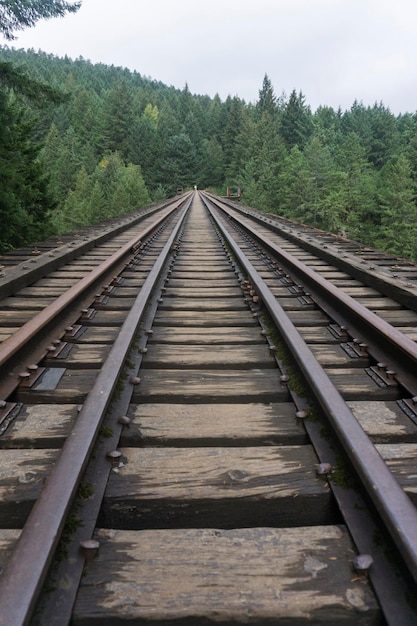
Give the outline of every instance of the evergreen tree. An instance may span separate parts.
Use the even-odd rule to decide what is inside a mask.
[[[402,226],[414,219],[414,185],[417,181],[417,115],[405,114],[396,118],[382,104],[366,107],[357,101],[346,113],[322,105],[313,115],[301,92],[276,98],[269,78],[266,74],[255,106],[230,96],[224,103],[219,97],[193,96],[186,85],[182,91],[145,78],[126,69],[39,53],[0,47],[0,75],[3,85],[0,113],[0,209],[2,216],[2,241],[12,245],[40,232],[35,225],[38,218],[46,228],[53,197],[58,204],[53,221],[67,229],[135,207],[143,185],[152,192],[154,199],[173,194],[177,186],[212,185],[220,191],[224,184],[242,186],[244,202],[345,234],[371,244],[393,248],[392,232],[396,223],[397,247],[404,253],[414,254],[409,236],[415,236],[412,228]],[[16,97],[26,108],[38,116],[37,124],[17,106]],[[35,201],[34,189],[43,203]],[[57,94],[57,86],[68,96]]]
[[[141,166],[143,174],[146,179],[149,186],[155,187],[159,178],[159,174],[161,155],[161,149],[158,131],[159,121],[159,111],[157,107],[148,103],[143,114],[134,120],[132,130],[132,143],[129,155],[130,161]]]
[[[257,166],[255,158],[250,158],[241,169],[238,176],[237,181],[242,190],[243,190],[245,203],[252,206],[257,206],[259,198],[259,187],[257,177]]]
[[[8,39],[15,39],[14,31],[24,29],[32,26],[40,19],[45,19],[53,17],[62,16],[68,12],[74,12],[78,10],[82,2],[66,2],[62,0],[3,0],[0,5],[0,32]]]
[[[256,136],[256,123],[253,111],[248,108],[243,108],[239,118],[238,132],[234,138],[232,148],[228,147],[225,155],[223,150],[226,177],[228,184],[236,184],[238,180],[240,173],[245,167],[248,162],[253,158],[255,152]]]
[[[87,213],[88,219],[88,223],[91,224],[99,222],[116,214],[111,205],[112,197],[109,201],[105,195],[103,188],[99,180],[94,180],[88,200]]]
[[[104,116],[103,141],[102,144],[103,151],[115,152],[119,152],[123,158],[128,158],[130,149],[132,128],[133,121],[132,116],[132,109],[133,105],[132,94],[125,81],[120,81],[109,91],[105,101]]]
[[[91,178],[84,167],[81,167],[76,177],[74,188],[67,194],[64,202],[62,208],[54,212],[53,220],[57,232],[61,233],[75,230],[78,228],[89,224],[91,218],[90,203],[91,191],[92,187]]]
[[[31,136],[35,121],[19,104],[16,99],[7,96],[0,91],[0,219],[2,225],[0,237],[0,249],[3,250],[45,237],[51,225],[50,220],[50,213],[54,207],[54,203],[48,191],[48,180],[44,172],[39,156],[40,146],[31,140]]]
[[[316,111],[313,119],[314,129],[313,134],[318,136],[324,144],[328,146],[333,155],[337,152],[339,146],[343,136],[341,125],[342,123],[342,115],[341,111],[335,111],[332,107],[320,106]]]
[[[202,164],[199,177],[199,185],[202,187],[213,187],[219,189],[223,183],[224,175],[224,159],[222,147],[215,137],[202,142]]]
[[[278,199],[278,212],[287,217],[301,221],[305,221],[306,213],[306,209],[311,202],[311,173],[304,154],[296,144],[292,149],[288,155],[284,160],[282,167],[278,175],[278,180],[280,193]]]
[[[110,211],[112,215],[124,214],[138,209],[151,203],[151,200],[142,175],[140,166],[129,164],[118,172],[117,178],[111,199],[110,206]]]
[[[340,204],[336,207],[334,203],[337,196],[336,189],[339,190],[340,186],[340,179],[339,174],[328,147],[317,136],[313,136],[307,145],[304,152],[309,173],[308,187],[310,198],[309,204],[305,208],[305,214],[304,221],[311,223],[325,229],[332,229],[337,232],[341,219],[339,214]],[[329,196],[332,198],[333,202],[329,202]]]
[[[273,89],[272,84],[267,74],[265,74],[261,90],[259,92],[259,97],[256,106],[257,111],[260,117],[261,115],[266,113],[272,116],[276,113],[277,107],[277,100]]]
[[[343,235],[357,239],[362,239],[362,232],[368,229],[370,223],[375,222],[376,204],[376,173],[366,158],[366,151],[358,135],[354,132],[350,132],[340,143],[336,157],[339,168],[345,174],[340,186],[340,192],[343,193],[341,221],[338,231]]]
[[[170,138],[168,142],[166,156],[162,165],[163,179],[173,195],[175,192],[176,188],[199,184],[198,175],[198,171],[195,166],[196,162],[196,158],[195,147],[187,133],[181,133]]]
[[[404,155],[400,155],[397,159],[392,160],[383,167],[380,173],[380,181],[379,196],[381,227],[378,233],[374,235],[374,245],[398,255],[408,257],[417,260],[417,207],[415,201],[416,190],[412,177],[410,163]]]
[[[233,162],[235,154],[235,143],[241,131],[242,127],[244,112],[244,106],[242,101],[238,97],[228,98],[225,104],[228,110],[227,121],[221,140],[226,167],[226,179],[230,181],[234,174],[233,167]]]
[[[270,211],[276,211],[280,193],[278,175],[287,152],[283,140],[280,135],[276,116],[274,111],[265,109],[248,133],[243,130],[236,142],[236,152],[244,154],[247,158],[251,156],[252,165],[249,171],[244,165],[241,169],[245,179],[245,185],[249,185],[248,176],[250,170],[253,174],[254,180],[251,185],[252,189],[256,188],[258,195],[257,206],[262,209]],[[246,141],[246,150],[242,145]]]
[[[393,114],[382,104],[377,105],[376,103],[370,112],[371,138],[371,144],[369,147],[369,160],[379,169],[385,165],[394,155],[397,156],[399,149],[399,133],[397,127],[396,120]]]
[[[313,130],[312,114],[310,108],[306,105],[304,96],[301,91],[297,94],[295,90],[293,90],[287,103],[282,112],[280,120],[280,132],[289,150],[296,145],[303,150],[311,135]]]

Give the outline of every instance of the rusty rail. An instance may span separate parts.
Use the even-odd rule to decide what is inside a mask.
[[[11,357],[24,348],[26,344],[70,305],[75,300],[119,262],[133,253],[143,240],[145,239],[177,209],[180,203],[177,201],[168,213],[156,220],[134,238],[122,247],[115,253],[55,300],[54,302],[47,306],[30,320],[4,341],[0,346],[0,367],[2,367]]]
[[[59,458],[28,518],[11,559],[0,580],[0,626],[20,626],[29,622],[34,606],[61,535],[65,520],[86,466],[99,430],[104,415],[109,405],[113,392],[141,320],[148,299],[185,217],[191,201],[190,199],[183,209],[178,222],[163,249],[161,254],[146,280],[113,345],[106,361],[99,373],[95,383],[84,404],[71,434],[66,441]],[[118,254],[126,254],[133,244],[129,242]],[[136,239],[138,243],[143,233]]]
[[[396,480],[345,402],[301,336],[258,273],[213,212],[211,211],[213,218],[239,263],[248,275],[256,291],[277,327],[318,402],[333,428],[347,456],[353,465],[371,499],[389,531],[413,578],[417,583],[417,510]]]
[[[323,301],[332,305],[335,312],[342,313],[348,319],[351,326],[355,325],[362,334],[368,332],[370,337],[375,337],[374,343],[379,345],[375,353],[375,359],[380,360],[382,353],[380,349],[381,345],[389,352],[395,360],[395,369],[402,372],[401,381],[404,387],[406,387],[412,396],[417,395],[415,377],[409,375],[409,371],[414,371],[417,366],[417,344],[390,324],[358,302],[353,298],[311,269],[266,237],[256,231],[248,225],[240,222],[224,203],[216,202],[216,205],[236,223],[264,246],[292,272],[301,280],[322,297]]]

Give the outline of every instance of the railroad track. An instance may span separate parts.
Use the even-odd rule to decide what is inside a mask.
[[[416,266],[377,254],[364,264],[364,249],[343,240],[343,245],[320,232],[248,212],[208,194],[186,194],[163,209],[163,222],[150,215],[101,249],[96,247],[42,279],[11,267],[0,283],[3,342],[0,346],[2,405],[0,416],[0,526],[0,624],[173,624],[245,623],[326,624],[416,624],[417,532],[415,459],[417,450]],[[120,248],[113,265],[85,271]],[[74,291],[79,279],[90,291],[64,296],[66,287]],[[34,328],[36,319],[43,323],[40,336]]]

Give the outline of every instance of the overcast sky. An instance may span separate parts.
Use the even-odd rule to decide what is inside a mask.
[[[76,14],[39,23],[33,28],[17,33],[19,39],[9,44],[16,48],[32,48],[61,56],[82,57],[91,61],[125,67],[164,83],[182,89],[187,82],[191,93],[214,95],[218,93],[223,100],[229,95],[236,95],[251,103],[257,100],[265,72],[270,78],[277,95],[301,89],[313,111],[320,105],[341,106],[343,110],[350,108],[355,99],[369,105],[382,101],[394,114],[417,111],[417,0],[227,0],[83,0],[81,8]]]

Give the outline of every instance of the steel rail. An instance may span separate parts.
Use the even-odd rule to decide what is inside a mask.
[[[32,284],[37,280],[60,267],[64,264],[78,258],[82,255],[108,241],[121,233],[138,225],[145,219],[167,208],[173,201],[162,203],[144,210],[138,215],[120,217],[117,222],[113,220],[111,223],[100,224],[87,228],[87,232],[72,237],[71,241],[57,245],[36,256],[31,255],[17,264],[8,266],[5,273],[0,272],[0,300],[14,294],[19,290]]]
[[[231,218],[276,255],[289,267],[322,294],[326,301],[336,303],[337,309],[346,311],[349,318],[354,317],[361,325],[361,329],[365,325],[368,330],[395,353],[399,362],[413,371],[417,364],[417,344],[394,327],[326,279],[297,259],[263,235],[259,233],[248,225],[243,223],[221,202],[211,201]]]
[[[184,220],[191,203],[190,199],[186,203],[175,227],[140,291],[96,380],[82,407],[71,435],[67,438],[57,462],[38,499],[32,508],[10,561],[0,579],[0,626],[21,626],[28,623],[60,537],[66,517],[87,464],[100,428],[101,423],[110,403],[115,388],[152,291]]]
[[[0,346],[0,368],[15,354],[19,351],[41,330],[45,327],[63,311],[67,308],[69,304],[81,296],[85,290],[91,286],[117,263],[134,251],[135,248],[174,212],[183,201],[176,201],[170,211],[156,220],[144,230],[123,246],[119,250],[93,270],[50,304],[48,305],[3,342]]]
[[[367,258],[367,247],[362,244],[302,223],[291,220],[275,214],[266,214],[257,210],[223,201],[223,203],[242,215],[271,230],[288,241],[299,246],[304,250],[332,264],[340,270],[348,273],[356,279],[366,284],[370,284],[405,307],[417,312],[417,283],[410,276],[401,274],[401,268],[396,267],[396,272],[387,271],[386,264],[380,264],[378,258],[372,258],[372,253],[376,253],[377,257],[381,254],[384,259],[388,258],[391,264],[404,264],[416,266],[413,262],[396,257],[388,253],[379,253],[369,247],[371,258]],[[203,192],[216,201],[216,196]]]
[[[388,530],[405,562],[413,578],[417,583],[417,510],[397,481],[342,397],[303,339],[257,271],[214,213],[209,209],[218,227],[222,233],[236,258],[247,273],[253,286],[280,332],[286,344],[338,438],[347,456],[352,463],[366,490]]]

